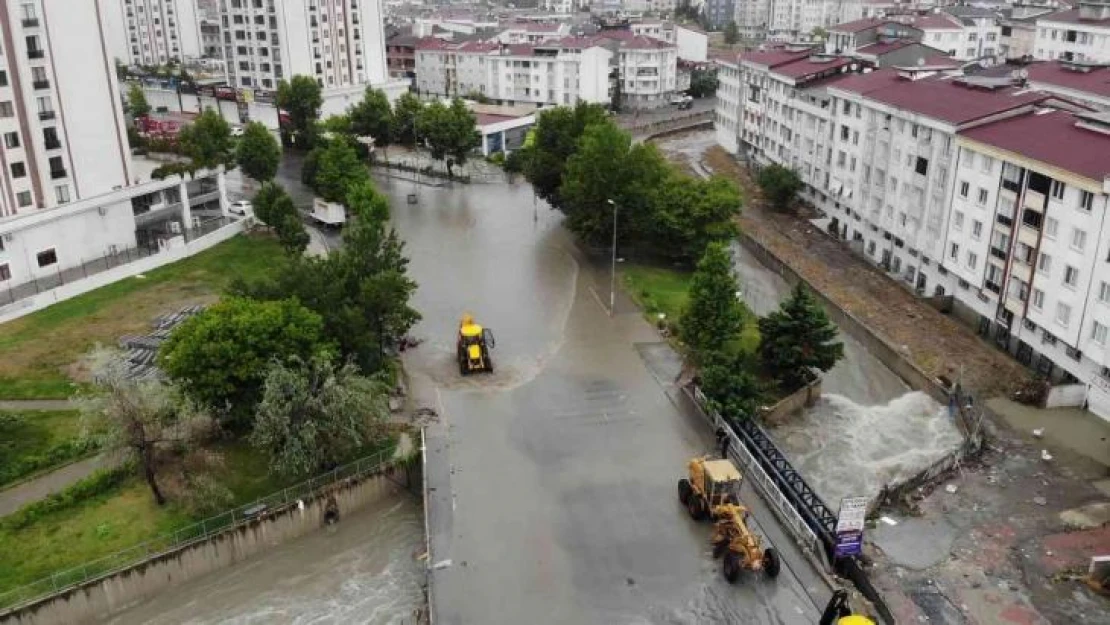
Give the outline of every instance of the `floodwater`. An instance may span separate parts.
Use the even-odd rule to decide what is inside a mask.
[[[416,560],[424,548],[422,512],[412,496],[402,494],[350,515],[331,528],[313,533],[228,568],[170,589],[109,621],[115,625],[220,623],[242,625],[265,623],[407,625],[417,624],[416,612],[424,606],[423,585],[425,577],[423,562]]]

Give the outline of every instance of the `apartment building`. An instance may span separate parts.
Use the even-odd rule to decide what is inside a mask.
[[[675,45],[679,59],[696,63],[703,63],[708,61],[708,35],[699,29],[691,26],[658,21],[643,21],[630,23],[628,31],[637,36],[647,37]]]
[[[325,90],[384,83],[388,80],[381,0],[221,0],[221,24],[224,34],[224,51],[229,83],[239,88],[274,90],[280,80],[296,75],[313,76]]]
[[[744,39],[750,41],[758,41],[766,38],[769,11],[771,7],[771,0],[746,0],[734,4],[733,15],[732,19],[736,22],[740,36]]]
[[[709,27],[715,30],[723,29],[729,22],[735,20],[736,5],[735,0],[705,0],[702,8],[702,12]]]
[[[1038,59],[1051,60],[1081,60],[1100,62],[1110,62],[1110,0],[1081,0],[1076,7],[1043,16],[1036,20],[1036,36],[1034,44],[1034,57]]]
[[[718,87],[716,94],[717,102],[715,109],[714,127],[716,138],[716,142],[732,155],[740,152],[738,138],[739,132],[739,115],[743,113],[740,103],[741,93],[740,70],[740,62],[738,54],[719,55],[713,59],[714,65],[717,69]]]
[[[1027,80],[1030,87],[1055,94],[1097,110],[1110,111],[1110,62],[1100,64],[1075,61],[1054,61],[1035,63],[1024,66],[1019,71],[1019,75]]]
[[[61,0],[1,0],[0,9],[0,89],[0,134],[4,145],[0,146],[0,217],[52,207],[126,186],[132,177],[130,150],[127,142],[111,47],[96,3]]]
[[[105,11],[116,11],[118,15],[107,16],[107,22],[122,25],[122,31],[113,35],[124,39],[114,41],[112,46],[120,60],[132,65],[160,66],[169,63],[182,64],[188,59],[194,59],[201,56],[203,48],[202,38],[195,0],[109,0],[103,5]]]
[[[951,270],[938,284],[979,315],[979,332],[1046,377],[1089,385],[1088,400],[1095,411],[1110,419],[1110,223],[1106,220],[1110,204],[1110,117],[1105,113],[1073,113],[1047,108],[1040,108],[962,131],[957,139],[956,186],[946,237],[949,261],[955,249],[958,260],[942,264]]]
[[[958,54],[949,54],[955,58],[966,59],[987,59],[1004,58],[1001,46],[1002,32],[999,13],[992,9],[970,6],[951,6],[943,9],[944,13],[958,21],[963,27],[964,42],[960,48],[956,48]],[[925,42],[929,43],[927,37]]]
[[[568,24],[563,22],[555,23],[525,22],[511,22],[500,25],[501,31],[496,38],[497,42],[507,44],[539,44],[568,36],[571,32]]]

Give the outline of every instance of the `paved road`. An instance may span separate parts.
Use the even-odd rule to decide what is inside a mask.
[[[393,195],[393,221],[407,244],[411,274],[421,283],[414,302],[425,318],[414,331],[426,342],[405,357],[420,402],[438,407],[441,419],[429,429],[429,522],[432,544],[432,608],[439,624],[556,623],[814,623],[818,614],[804,587],[820,595],[813,576],[793,554],[787,558],[804,582],[789,568],[775,582],[756,577],[730,587],[707,550],[708,526],[693,523],[677,503],[674,487],[687,459],[712,445],[707,428],[665,392],[676,363],[629,301],[620,298],[614,319],[601,306],[608,300],[608,276],[591,271],[570,245],[556,214],[543,207],[535,209],[527,186],[480,185],[422,189],[416,206],[404,203],[411,184],[379,179],[382,188]],[[470,310],[497,335],[496,374],[460,379],[453,361],[453,334],[461,312]],[[772,540],[785,542],[778,527],[766,526]],[[770,516],[760,506],[756,518],[769,522]]]

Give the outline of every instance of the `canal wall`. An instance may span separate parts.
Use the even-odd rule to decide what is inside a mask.
[[[822,378],[819,374],[812,381],[775,403],[760,415],[763,422],[772,425],[783,423],[804,409],[812,407],[822,395]]]
[[[89,581],[0,614],[0,625],[45,625],[82,623],[103,620],[154,595],[167,588],[230,566],[270,548],[320,529],[330,521],[341,523],[348,514],[408,490],[419,467],[388,466],[364,476],[344,479],[290,504],[268,510],[259,516],[205,539],[158,554],[136,564]]]

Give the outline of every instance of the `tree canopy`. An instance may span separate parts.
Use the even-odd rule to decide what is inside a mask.
[[[792,169],[777,164],[773,164],[762,168],[758,175],[757,181],[764,195],[774,208],[784,210],[790,208],[803,184],[797,173]]]
[[[411,146],[417,142],[417,130],[418,122],[424,107],[422,101],[414,94],[405,91],[398,99],[394,108],[392,122],[392,134],[394,143]]]
[[[276,97],[278,108],[288,114],[292,128],[293,135],[298,145],[305,147],[311,147],[315,137],[314,128],[323,102],[320,86],[314,78],[304,75],[294,75],[289,81],[283,80],[279,81]]]
[[[350,109],[349,114],[351,122],[351,132],[358,137],[367,136],[373,138],[375,147],[384,148],[392,142],[393,118],[393,111],[388,98],[382,90],[368,87],[362,100]]]
[[[445,161],[450,176],[454,165],[463,165],[472,151],[481,146],[481,136],[476,127],[476,119],[462,99],[456,97],[448,107],[437,100],[424,107],[417,119],[417,131],[421,140],[426,144],[434,159]]]
[[[740,38],[739,30],[736,22],[730,20],[726,25],[724,29],[724,39],[725,43],[731,45],[737,43]]]
[[[234,145],[231,137],[230,126],[216,110],[208,108],[199,115],[193,123],[181,129],[178,140],[183,154],[190,159],[193,169],[215,168],[221,165],[234,168]]]
[[[715,351],[723,351],[723,346],[736,337],[743,327],[744,319],[744,308],[738,297],[739,285],[733,270],[731,257],[724,243],[715,241],[707,246],[694,274],[690,285],[687,305],[679,321],[680,336],[690,349],[697,362],[705,361],[708,354]]]
[[[759,327],[761,335],[760,356],[765,369],[773,374],[788,389],[796,388],[809,380],[811,370],[829,371],[843,356],[843,344],[836,341],[838,330],[828,317],[824,310],[803,285],[799,282],[788,299],[783,302],[778,310],[759,320]]]
[[[236,148],[236,160],[239,166],[246,175],[260,182],[270,181],[276,174],[281,158],[281,149],[278,142],[264,125],[258,122],[252,122],[247,124],[243,134]]]
[[[359,158],[356,150],[346,137],[337,137],[327,142],[327,145],[321,148],[315,161],[315,175],[311,184],[320,197],[329,202],[344,202],[349,190],[369,178],[369,172]]]
[[[134,118],[143,117],[150,114],[151,110],[141,85],[136,83],[131,85],[128,91],[128,109]]]
[[[333,348],[322,339],[323,323],[320,316],[294,300],[260,301],[229,296],[178,326],[161,346],[158,361],[160,368],[192,398],[227,418],[236,426],[244,426],[258,400],[265,369],[271,361],[287,362],[294,358],[307,359],[320,352],[330,352]]]
[[[565,168],[569,159],[577,150],[579,140],[589,125],[608,123],[608,116],[603,106],[581,102],[572,107],[556,107],[540,112],[533,132],[532,141],[523,158],[525,176],[532,184],[537,194],[553,206],[561,209],[562,203],[559,194]]]
[[[381,380],[359,375],[356,367],[349,362],[338,367],[326,358],[317,357],[308,361],[294,360],[288,363],[276,362],[270,365],[266,372],[254,427],[250,437],[251,443],[268,454],[271,471],[280,475],[305,476],[328,468],[349,457],[357,450],[384,438],[386,420],[389,414],[388,398],[389,386]]]

